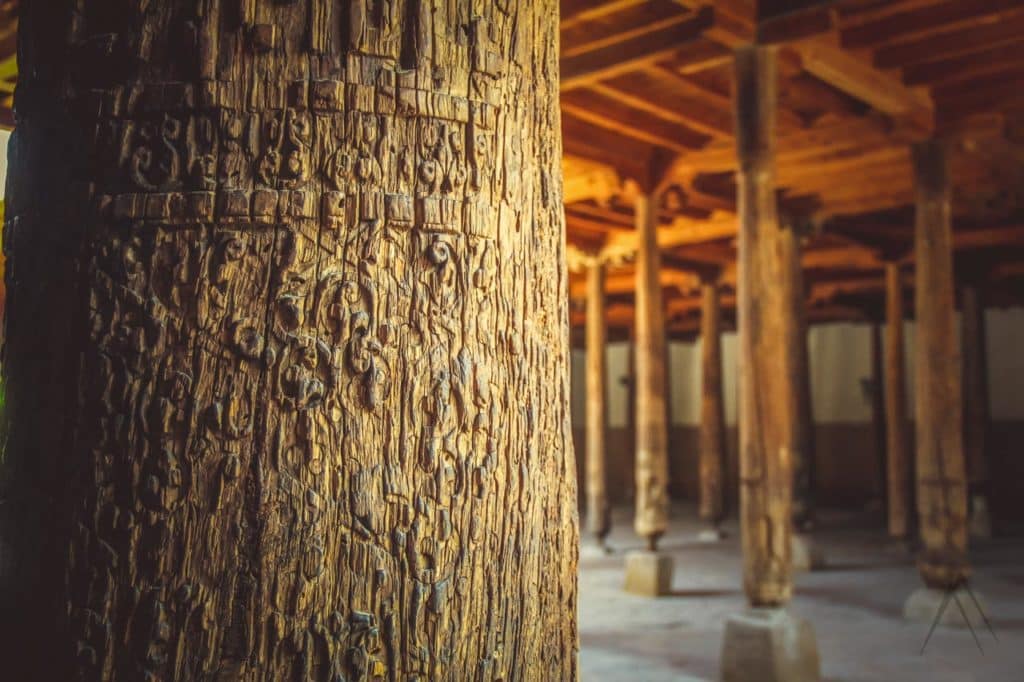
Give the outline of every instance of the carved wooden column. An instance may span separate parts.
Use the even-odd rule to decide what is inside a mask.
[[[970,496],[970,534],[980,537],[991,536],[991,522],[988,497],[989,475],[989,464],[986,450],[989,425],[989,408],[985,324],[985,311],[978,286],[974,284],[963,288],[961,294],[961,314],[963,355],[964,407],[964,437]]]
[[[0,579],[0,677],[11,680],[326,680],[575,680],[577,496],[568,404],[568,329],[558,108],[558,2],[380,2],[171,0],[114,2],[21,2],[18,101],[5,239],[10,283],[4,363],[8,425],[0,479],[0,546],[12,573]]]
[[[662,293],[659,275],[660,255],[657,240],[657,202],[653,193],[643,192],[637,195],[635,213],[639,244],[636,263],[635,323],[636,341],[635,351],[636,383],[636,506],[635,531],[646,539],[650,550],[655,549],[658,538],[668,529],[668,484],[666,342]]]
[[[787,361],[792,358],[784,346],[791,338],[792,328],[783,321],[791,318],[792,289],[780,286],[789,271],[778,247],[781,230],[777,215],[774,161],[774,126],[777,102],[776,49],[753,46],[737,50],[735,83],[738,172],[739,251],[738,278],[740,477],[740,512],[744,565],[744,586],[752,606],[781,606],[788,602],[791,594],[790,542],[792,509],[795,378]]]
[[[721,656],[723,679],[746,682],[780,682],[786,679],[819,679],[819,662],[812,626],[784,609],[792,594],[791,564],[793,465],[796,443],[797,381],[790,344],[794,343],[793,290],[779,284],[792,280],[793,269],[785,256],[777,213],[775,189],[774,128],[777,104],[776,47],[750,46],[737,49],[734,82],[739,228],[738,288],[740,475],[740,510],[745,592],[752,610],[727,618]]]
[[[910,459],[908,453],[904,343],[904,305],[900,266],[895,262],[887,262],[885,266],[886,294],[885,388],[886,434],[887,453],[886,480],[887,489],[886,502],[888,533],[892,538],[906,538],[909,532],[911,517]]]
[[[724,516],[725,431],[721,346],[721,310],[717,281],[707,278],[701,282],[702,304],[701,333],[702,345],[702,395],[700,433],[699,472],[700,490],[699,517],[716,528]]]
[[[586,439],[585,475],[587,503],[587,530],[601,544],[609,530],[609,517],[606,464],[606,446],[607,382],[604,271],[603,264],[596,261],[590,264],[587,274],[586,327]]]
[[[956,331],[953,282],[951,194],[947,149],[941,141],[932,140],[915,144],[912,152],[916,190],[916,300],[915,379],[917,447],[916,465],[917,503],[922,544],[918,567],[925,584],[930,588],[943,589],[956,584],[968,575],[967,542],[967,496],[962,431],[960,356]]]

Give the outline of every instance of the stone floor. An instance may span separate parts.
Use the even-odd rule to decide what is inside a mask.
[[[973,544],[975,573],[970,586],[985,599],[998,642],[986,629],[977,633],[984,652],[980,652],[968,629],[939,628],[921,655],[928,627],[902,619],[903,601],[920,584],[909,549],[886,540],[878,517],[823,512],[816,535],[825,550],[828,564],[823,570],[798,575],[792,610],[814,623],[825,680],[851,682],[911,682],[1024,681],[1024,539],[1020,535]],[[623,593],[623,552],[642,546],[632,531],[629,510],[621,509],[614,514],[615,528],[608,541],[614,552],[604,557],[585,551],[580,561],[580,666],[583,682],[644,682],[717,680],[724,619],[744,608],[738,535],[735,521],[723,525],[729,537],[714,546],[696,542],[699,527],[692,509],[674,509],[673,526],[660,545],[675,557],[674,595],[656,600]]]

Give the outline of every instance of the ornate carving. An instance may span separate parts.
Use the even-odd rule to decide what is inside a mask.
[[[38,613],[42,624],[66,617],[70,641],[30,659],[60,679],[313,679],[317,680],[564,679],[574,678],[575,482],[567,426],[561,212],[551,122],[557,99],[556,13],[552,3],[475,3],[426,0],[189,0],[124,4],[128,11],[110,11],[76,6],[72,33],[84,61],[58,79],[28,82],[18,90],[49,89],[79,117],[84,140],[55,140],[42,157],[87,177],[91,209],[78,215],[52,193],[18,197],[10,229],[33,236],[14,243],[15,264],[56,253],[39,235],[61,227],[54,288],[13,285],[8,370],[17,404],[11,447],[46,464],[14,469],[62,473],[26,481],[39,498],[14,504],[28,524],[40,499],[55,500],[46,531],[55,540],[39,584],[48,594],[11,613]],[[36,145],[59,127],[48,99],[24,95],[19,136]],[[43,173],[46,163],[18,161],[14,172]],[[50,326],[31,319],[37,309],[62,318]],[[36,356],[58,363],[53,373]]]

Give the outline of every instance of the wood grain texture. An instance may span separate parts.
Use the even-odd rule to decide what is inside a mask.
[[[635,212],[639,242],[637,257],[636,276],[635,370],[636,460],[636,505],[635,530],[652,548],[667,528],[669,500],[667,487],[668,475],[667,377],[666,373],[667,351],[662,293],[659,277],[660,255],[656,239],[657,209],[656,198],[650,193],[640,193],[636,200]]]
[[[15,679],[152,680],[575,680],[576,482],[569,421],[567,306],[558,114],[558,6],[553,0],[526,3],[459,0],[183,0],[95,3],[65,1],[24,4],[12,194],[4,240],[12,267],[4,365],[11,406],[4,469],[4,541],[15,558],[0,604],[4,646],[17,647]]]
[[[908,535],[911,521],[911,463],[909,458],[904,347],[904,310],[903,291],[900,267],[897,262],[887,262],[885,267],[886,293],[885,362],[885,398],[886,424],[885,428],[887,448],[886,465],[886,504],[888,534],[894,538],[903,538]]]
[[[607,380],[604,275],[605,269],[603,264],[596,262],[589,266],[587,279],[586,322],[586,438],[585,471],[587,514],[587,531],[601,543],[610,529],[610,510],[608,500],[606,455],[607,405]]]
[[[702,390],[700,433],[699,472],[700,489],[699,515],[702,520],[717,525],[724,517],[724,505],[725,428],[721,344],[721,310],[718,287],[713,281],[703,281],[701,287],[702,304],[701,313]]]
[[[926,586],[944,589],[966,578],[970,570],[967,557],[967,490],[962,429],[961,360],[956,330],[953,280],[950,177],[947,147],[941,140],[931,140],[913,145],[916,197],[915,255],[916,259],[915,304],[917,322],[915,343],[916,469],[917,502],[922,549],[918,561],[919,570]]]
[[[791,357],[784,346],[788,326],[781,320],[793,310],[779,283],[784,266],[778,246],[780,229],[777,213],[774,176],[774,124],[777,105],[776,48],[766,47],[744,47],[736,50],[735,75],[738,187],[739,240],[737,305],[739,342],[740,517],[744,566],[744,587],[749,602],[755,606],[779,606],[789,601],[792,591],[790,544],[792,518],[794,397],[791,372],[787,370],[786,359]]]

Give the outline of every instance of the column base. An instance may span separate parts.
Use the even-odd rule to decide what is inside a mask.
[[[722,541],[726,536],[724,532],[718,527],[712,527],[700,531],[697,535],[697,541],[703,543],[716,543]]]
[[[580,545],[580,558],[583,559],[603,558],[611,554],[612,550],[606,543],[595,540],[583,540]]]
[[[641,596],[656,597],[669,595],[671,591],[673,568],[673,561],[671,556],[660,552],[643,550],[645,551],[632,551],[626,554],[625,561],[625,579],[624,590],[629,593]]]
[[[826,563],[824,554],[820,546],[811,535],[807,534],[794,532],[791,536],[791,559],[793,571],[804,572],[823,569]]]
[[[965,628],[969,625],[977,630],[985,627],[985,619],[977,604],[987,612],[987,606],[982,596],[972,589],[974,600],[965,588],[958,588],[954,592],[937,623],[943,626]],[[912,592],[905,602],[903,612],[905,620],[931,625],[935,620],[947,593],[945,590],[922,587]],[[957,599],[964,610],[957,606]],[[968,620],[963,617],[965,613]]]
[[[753,608],[743,613],[730,616],[726,621],[721,656],[721,682],[817,682],[820,678],[820,664],[814,631],[808,621],[790,614],[783,608]]]
[[[992,536],[992,522],[986,497],[982,495],[975,495],[971,501],[971,512],[969,522],[969,533],[971,537],[982,539],[990,539]]]

